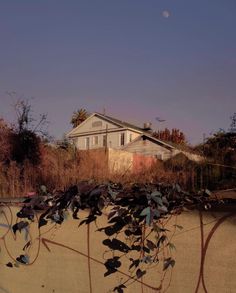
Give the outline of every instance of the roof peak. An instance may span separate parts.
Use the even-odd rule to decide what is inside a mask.
[[[127,128],[131,128],[139,131],[143,133],[145,133],[146,132],[144,128],[140,127],[128,122],[112,117],[108,115],[104,115],[104,114],[98,112],[94,112],[94,114],[96,114],[105,118],[109,119],[109,120],[122,126]]]

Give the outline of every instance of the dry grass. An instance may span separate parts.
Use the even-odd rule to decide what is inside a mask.
[[[204,187],[208,187],[211,182],[214,178],[214,182],[218,179],[220,175],[213,175],[203,166],[197,166],[193,164],[177,164],[171,163],[167,164],[160,161],[157,161],[147,168],[145,165],[137,171],[130,169],[119,170],[119,172],[109,172],[108,161],[108,153],[103,149],[88,151],[76,151],[69,147],[69,149],[57,148],[43,144],[40,147],[41,157],[41,161],[39,165],[33,166],[29,161],[25,161],[20,165],[13,161],[3,163],[0,160],[0,197],[18,197],[24,195],[28,192],[37,190],[42,184],[47,186],[49,190],[63,190],[67,188],[71,185],[76,184],[80,181],[85,180],[92,180],[98,183],[107,182],[108,180],[124,184],[137,183],[154,183],[158,182],[169,183],[177,183],[187,190],[197,190]]]
[[[108,169],[108,153],[103,149],[91,151],[81,151],[77,152],[70,148],[68,149],[56,148],[45,145],[41,145],[41,162],[38,166],[34,166],[27,161],[20,165],[17,165],[16,162],[12,161],[8,164],[4,164],[0,162],[0,197],[16,197],[24,195],[31,191],[37,190],[39,186],[43,184],[47,186],[49,190],[58,189],[64,189],[71,185],[83,180],[93,180],[98,183],[104,182],[110,180],[116,182],[120,182],[124,184],[129,183],[138,182],[142,183],[147,182],[158,182],[162,181],[169,182],[173,182],[177,175],[172,172],[165,171],[162,163],[158,162],[150,168],[142,168],[142,172],[134,173],[129,170],[120,171],[115,173],[110,173]]]

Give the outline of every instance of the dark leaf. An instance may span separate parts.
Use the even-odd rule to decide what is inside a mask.
[[[39,228],[47,224],[49,222],[43,218],[41,218],[39,219],[38,228]]]
[[[20,222],[13,225],[12,228],[12,229],[14,233],[15,234],[18,229],[21,233],[21,230],[27,227],[28,227],[29,223],[25,221],[20,221]]]
[[[23,250],[25,250],[31,245],[31,241],[28,241],[23,248]]]
[[[108,236],[111,236],[118,232],[126,225],[124,221],[118,221],[120,222],[116,222],[114,225],[106,227],[104,230],[105,230],[105,234]]]
[[[122,289],[126,288],[126,286],[122,284],[114,288],[113,292],[116,292],[117,290],[117,293],[122,293],[125,291]]]
[[[169,266],[174,267],[175,263],[175,259],[174,261],[172,258],[168,258],[164,260],[163,272],[164,271],[169,267]]]
[[[109,268],[104,274],[104,278],[105,277],[118,271],[116,270],[118,269],[113,268]]]
[[[148,247],[144,246],[143,245],[142,249],[144,252],[149,253],[150,253],[150,249]]]
[[[104,241],[103,239],[103,244],[106,246],[110,246],[111,244],[111,240],[109,239],[105,239]]]
[[[123,217],[117,216],[112,218],[111,218],[108,223],[123,223],[124,222],[122,218]]]
[[[114,257],[109,259],[104,263],[106,264],[104,264],[107,269],[107,272],[103,275],[106,276],[107,276],[117,271],[117,268],[121,266],[121,262],[119,261],[119,257]]]
[[[108,220],[109,220],[118,212],[116,211],[111,211],[108,216]]]
[[[104,265],[108,268],[117,268],[121,266],[121,261],[120,263],[119,258],[118,256],[114,256],[114,257],[107,260]]]
[[[129,271],[132,267],[136,267],[134,268],[138,267],[138,266],[140,262],[140,260],[138,259],[132,260],[134,259],[130,259],[132,263],[131,264],[129,267]]]
[[[136,271],[136,275],[137,279],[141,278],[142,276],[146,274],[146,271],[141,271],[143,270],[139,269]]]
[[[131,236],[133,234],[131,230],[126,229],[124,232],[126,236]]]
[[[156,245],[151,241],[147,239],[147,246],[150,250],[154,250],[156,247]]]
[[[117,250],[122,252],[127,253],[130,249],[126,244],[121,241],[117,239],[113,238],[112,240],[108,239],[104,240],[103,243],[103,244],[107,246],[111,249],[113,250]]]
[[[162,235],[159,239],[157,243],[157,247],[160,247],[161,243],[162,245],[163,243],[166,239],[167,237],[164,235]]]
[[[21,255],[15,259],[17,260],[17,261],[23,264],[28,264],[29,263],[29,259],[27,255]]]
[[[131,249],[133,250],[140,251],[141,251],[141,246],[139,245],[132,245]]]

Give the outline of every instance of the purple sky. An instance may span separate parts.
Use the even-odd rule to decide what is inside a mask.
[[[208,134],[221,128],[228,129],[230,122],[229,118],[236,110],[236,0],[101,0],[97,1],[83,0],[20,1],[1,0],[0,5],[0,115],[8,121],[13,121],[14,117],[12,105],[14,101],[5,92],[15,91],[19,97],[34,97],[32,103],[35,113],[48,113],[49,133],[60,139],[70,128],[69,120],[74,110],[82,107],[92,111],[102,112],[105,106],[108,115],[141,125],[146,121],[152,121],[154,128],[175,127],[182,129],[191,143],[202,142],[203,133]],[[160,125],[154,120],[157,116],[167,120]]]

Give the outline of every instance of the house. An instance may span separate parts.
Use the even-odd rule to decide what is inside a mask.
[[[199,162],[203,160],[203,159],[200,155],[195,154],[188,150],[181,149],[180,146],[174,146],[174,145],[155,138],[148,134],[143,133],[139,136],[133,140],[133,141],[122,147],[122,151],[123,150],[127,152],[131,152],[137,154],[141,154],[147,156],[154,156],[158,159],[164,161],[176,156],[179,154],[183,154],[188,160],[193,160],[191,161]]]
[[[74,144],[79,150],[96,149],[104,147],[115,149],[119,149],[126,145],[134,140],[146,131],[150,129],[148,124],[145,125],[145,128],[141,128],[126,122],[98,113],[93,113],[83,122],[68,133],[67,137],[72,140]]]
[[[195,155],[190,152],[182,150],[171,144],[152,137],[150,131],[150,123],[145,123],[143,128],[131,124],[100,113],[93,113],[83,122],[68,133],[67,136],[71,140],[78,150],[94,150],[103,148],[107,150],[108,161],[110,170],[117,170],[134,168],[136,169],[144,164],[149,167],[155,160],[160,160],[164,161],[169,159],[180,153],[182,153],[191,160],[197,161],[201,160],[200,156]]]
[[[148,156],[155,156],[157,159],[164,160],[168,159],[173,156],[176,150],[176,148],[171,145],[153,137],[149,135],[145,134],[141,134],[141,135],[134,139],[134,140],[123,147],[121,148],[125,151],[130,152],[136,154],[140,154]]]

